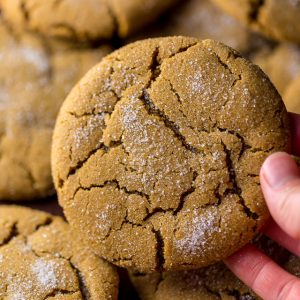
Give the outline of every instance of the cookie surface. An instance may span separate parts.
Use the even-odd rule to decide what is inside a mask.
[[[68,224],[59,217],[55,217],[43,212],[15,206],[0,206],[0,299],[22,299],[26,300],[53,299],[118,299],[118,276],[114,267],[92,253],[70,228]]]
[[[20,31],[26,29],[31,31],[38,32],[45,36],[82,41],[89,41],[105,39],[110,39],[116,36],[124,37],[156,18],[163,11],[177,1],[173,0],[145,0],[141,1],[137,0],[75,0],[65,0],[61,1],[51,0],[41,2],[38,0],[1,0],[0,5],[3,16],[12,26],[15,30]]]
[[[61,204],[69,222],[80,234],[88,239],[89,244],[95,251],[116,264],[143,272],[162,269],[169,270],[192,268],[208,265],[227,256],[249,241],[268,215],[259,184],[259,172],[261,164],[271,152],[288,149],[289,135],[286,110],[278,93],[260,69],[244,59],[231,49],[218,42],[181,37],[146,40],[129,45],[111,54],[91,70],[72,91],[65,101],[58,118],[53,138],[52,159],[53,176]]]
[[[263,1],[259,0],[212,0],[218,5],[226,11],[252,28],[257,30],[274,39],[281,41],[288,41],[300,44],[300,25],[299,21],[300,17],[300,0],[291,1],[293,0],[267,0]]]
[[[2,171],[0,175],[0,200],[23,200],[44,197],[54,193],[50,167],[50,148],[54,123],[61,104],[67,94],[83,74],[109,52],[109,48],[105,46],[99,49],[63,49],[55,50],[48,47],[39,39],[30,35],[23,35],[16,39],[1,22],[0,27],[0,61],[1,65],[0,78],[0,167]]]
[[[145,274],[131,274],[131,279],[136,290],[141,300],[161,300],[168,299],[180,300],[184,299],[195,300],[257,300],[261,299],[235,276],[222,262],[209,267],[196,270],[192,270],[179,272],[172,272]]]

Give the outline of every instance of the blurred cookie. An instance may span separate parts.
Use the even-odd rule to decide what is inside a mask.
[[[245,54],[252,52],[255,48],[263,47],[264,44],[268,44],[267,40],[249,30],[243,25],[232,17],[224,12],[209,0],[188,0],[180,3],[171,11],[158,21],[160,22],[135,36],[131,41],[149,37],[181,35],[196,37],[202,39],[212,39],[217,40]]]
[[[66,0],[62,1],[52,0],[45,1],[33,0],[0,0],[0,7],[3,15],[7,22],[12,25],[13,29],[19,32],[24,30],[28,30],[40,33],[47,37],[51,37],[82,41],[93,41],[97,40],[110,39],[116,36],[125,37],[137,29],[150,22],[169,7],[177,1],[175,0],[166,0],[162,1],[158,0],[107,0]]]
[[[185,299],[192,300],[255,300],[261,299],[235,276],[222,262],[206,268],[180,272],[173,272],[145,274],[131,274],[131,279],[139,295],[141,300],[162,300],[166,299],[179,300]]]
[[[292,81],[288,87],[283,95],[283,97],[286,107],[288,111],[293,113],[300,114],[300,71],[299,74],[297,78]]]
[[[115,268],[91,252],[70,228],[68,224],[59,217],[54,217],[46,213],[16,206],[0,206],[0,299],[7,299],[40,300],[45,299],[92,299],[118,299],[118,276]]]
[[[59,109],[65,97],[72,87],[86,71],[100,60],[103,56],[109,52],[110,48],[105,46],[98,49],[63,49],[56,51],[47,46],[39,39],[30,35],[26,35],[16,38],[12,35],[1,22],[0,27],[0,61],[1,65],[0,74],[0,162],[0,200],[23,200],[44,197],[54,193],[50,167],[50,148],[54,123]]]
[[[267,0],[263,1],[259,0],[212,0],[227,12],[252,28],[276,40],[293,42],[300,44],[300,0]]]
[[[276,90],[259,68],[241,57],[230,48],[218,42],[185,37],[170,37],[145,40],[126,46],[108,56],[92,69],[70,93],[61,110],[57,121],[53,139],[52,164],[53,175],[60,202],[71,225],[86,239],[94,250],[115,264],[144,272],[156,270],[176,270],[206,266],[226,257],[251,240],[269,214],[259,185],[259,172],[262,163],[269,154],[275,151],[289,149],[289,129],[287,123],[287,114],[282,101]]]
[[[252,59],[254,63],[258,64],[269,77],[282,96],[285,91],[289,85],[300,73],[300,48],[295,45],[283,43],[279,45],[273,49],[274,50],[257,52]]]

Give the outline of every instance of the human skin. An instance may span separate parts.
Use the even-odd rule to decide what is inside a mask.
[[[299,257],[300,251],[300,171],[294,159],[288,153],[275,153],[266,159],[261,169],[260,178],[262,189],[269,209],[272,217],[269,223],[264,227],[263,232],[269,237]],[[266,300],[277,300],[281,299],[290,300],[299,299],[300,291],[300,279],[288,273],[279,266],[255,247],[251,245],[247,245],[226,260],[226,263],[229,268],[261,297]],[[292,134],[292,154],[300,156],[300,115],[291,114]]]

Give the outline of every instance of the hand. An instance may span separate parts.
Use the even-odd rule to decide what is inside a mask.
[[[263,165],[260,174],[260,179],[263,192],[270,212],[273,219],[263,230],[265,234],[297,256],[300,256],[300,171],[297,165],[290,155],[283,153],[275,153],[268,158]],[[279,266],[255,247],[251,245],[247,245],[229,258],[225,262],[232,271],[261,297],[265,300],[300,300],[300,279],[288,273]],[[295,155],[300,155],[300,116],[292,115],[293,141],[292,150]]]

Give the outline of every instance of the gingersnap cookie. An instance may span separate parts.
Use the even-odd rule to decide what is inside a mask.
[[[63,219],[43,212],[23,207],[13,206],[0,206],[0,299],[22,299],[26,300],[53,299],[118,299],[118,277],[117,272],[111,265],[92,253]]]
[[[156,270],[176,270],[206,266],[226,257],[251,240],[269,215],[259,185],[259,170],[265,158],[274,151],[287,150],[289,145],[289,134],[286,111],[279,94],[261,70],[240,56],[237,52],[218,42],[185,37],[170,37],[141,41],[124,47],[105,58],[101,63],[92,68],[68,96],[61,109],[54,132],[52,154],[52,169],[56,188],[67,219],[77,232],[87,239],[90,246],[94,251],[117,265],[145,272]]]
[[[300,1],[298,0],[289,1],[285,0],[267,0],[263,1],[259,0],[213,0],[213,2],[220,6],[225,11],[238,19],[252,28],[276,40],[283,41],[288,41],[300,44],[300,25],[299,21],[300,17]]]
[[[104,46],[98,49],[70,49],[64,48],[56,50],[45,45],[42,40],[30,35],[24,35],[20,37],[14,37],[0,21],[0,61],[1,65],[0,74],[0,161],[0,200],[23,200],[44,197],[54,193],[50,167],[50,148],[54,124],[59,108],[65,97],[82,75],[102,57],[109,52],[110,47]]]
[[[299,74],[297,78],[290,83],[283,96],[284,101],[287,109],[288,111],[293,113],[300,114],[300,71]]]
[[[0,6],[2,14],[8,23],[18,32],[25,30],[36,32],[48,37],[60,38],[81,41],[92,41],[97,40],[110,39],[116,36],[125,37],[139,28],[154,20],[164,11],[176,2],[176,0],[145,0],[141,1],[135,0],[80,0],[75,2],[70,0],[59,1],[53,0],[48,1],[30,0],[0,0]]]
[[[195,300],[257,300],[262,299],[257,295],[243,283],[222,263],[219,263],[209,267],[196,270],[192,270],[179,272],[152,273],[150,274],[131,274],[130,277],[133,284],[141,300],[160,300],[169,299],[180,300],[184,299]]]
[[[226,266],[224,263],[218,263],[209,267],[196,270],[180,272],[169,272],[145,274],[132,273],[128,274],[141,300],[157,300],[170,298],[171,299],[197,299],[202,300],[207,299],[212,300],[217,299],[236,300],[254,300],[262,298],[257,295],[234,275]],[[260,236],[255,239],[254,244],[274,261],[288,270],[295,275],[299,274],[300,260],[290,255],[290,253],[268,238],[264,236]]]
[[[269,51],[259,51],[254,55],[252,59],[254,63],[258,64],[269,77],[282,96],[289,85],[300,73],[300,48],[297,46],[292,44],[282,43],[273,49]]]
[[[260,35],[252,32],[238,21],[223,11],[209,0],[189,0],[180,2],[175,8],[169,11],[167,15],[162,18],[154,25],[129,39],[130,42],[151,37],[171,36],[175,35],[192,36],[201,39],[212,39],[217,40],[241,52],[246,56],[256,50],[269,45],[269,41],[268,41]]]

